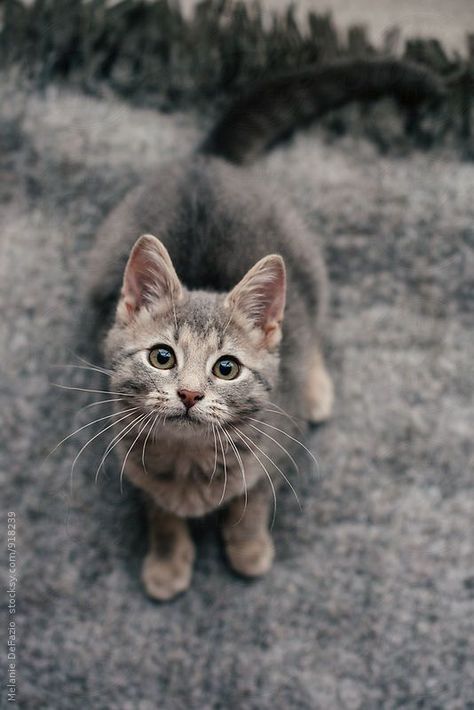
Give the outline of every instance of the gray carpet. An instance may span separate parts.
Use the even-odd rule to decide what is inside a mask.
[[[338,393],[334,419],[309,439],[319,461],[319,476],[310,470],[296,484],[305,505],[302,514],[289,492],[281,494],[274,531],[277,551],[275,567],[265,579],[250,584],[234,576],[226,566],[213,520],[195,525],[198,554],[192,589],[173,603],[159,606],[145,598],[138,579],[145,543],[140,501],[130,486],[120,493],[117,461],[111,460],[95,486],[94,477],[99,457],[109,438],[95,440],[77,460],[70,490],[72,461],[90,434],[86,427],[45,461],[45,456],[66,433],[107,412],[102,406],[79,410],[102,396],[54,388],[52,382],[101,390],[105,383],[91,371],[57,366],[81,364],[75,355],[85,263],[94,232],[109,207],[158,161],[187,153],[202,133],[193,115],[167,115],[52,91],[43,97],[22,96],[7,82],[2,87],[0,194],[2,353],[1,499],[18,515],[18,694],[20,707],[58,709],[221,710],[416,708],[474,708],[474,540],[473,449],[474,167],[446,153],[380,157],[372,146],[353,136],[329,145],[317,129],[300,136],[252,169],[263,179],[286,191],[324,241],[333,284],[327,355]]]

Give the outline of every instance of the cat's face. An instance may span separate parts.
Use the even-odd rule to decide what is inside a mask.
[[[214,424],[239,423],[266,406],[278,372],[278,352],[285,299],[285,273],[282,258],[273,254],[257,263],[228,295],[185,290],[180,283],[165,247],[154,237],[147,235],[139,239],[132,251],[126,270],[115,323],[106,341],[106,355],[113,374],[111,378],[114,391],[131,394],[122,406],[136,406],[144,413],[156,413],[157,419],[168,424],[200,426]]]

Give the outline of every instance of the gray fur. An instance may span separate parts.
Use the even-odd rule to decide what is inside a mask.
[[[296,441],[295,419],[327,420],[332,408],[333,388],[320,351],[321,323],[325,308],[327,279],[316,241],[281,197],[271,195],[244,172],[217,160],[212,153],[234,159],[236,144],[239,163],[284,131],[357,97],[377,98],[387,91],[408,102],[438,95],[439,85],[427,71],[395,61],[338,63],[316,72],[298,73],[265,87],[231,109],[205,142],[200,154],[180,163],[163,165],[152,179],[126,196],[102,227],[92,257],[92,299],[100,310],[117,309],[105,342],[105,357],[111,369],[111,386],[120,397],[117,444],[124,460],[120,471],[148,495],[150,546],[141,575],[149,595],[164,601],[189,586],[194,555],[191,539],[182,518],[201,516],[227,504],[223,533],[228,558],[235,571],[255,577],[268,571],[273,561],[273,545],[267,530],[270,497],[276,510],[276,491],[283,481],[294,490],[282,468]],[[236,380],[224,381],[215,376],[213,365],[222,356],[234,357],[242,365]],[[153,366],[149,354],[158,343],[175,352],[175,366],[165,370]],[[163,558],[158,552],[162,533],[176,541],[173,554]],[[187,409],[180,393],[197,392],[196,405]],[[271,433],[280,432],[282,411],[285,417],[285,446]],[[295,91],[304,113],[288,111],[288,101],[293,107]],[[286,310],[285,304],[285,270],[287,282]]]
[[[385,96],[392,97],[403,107],[412,113],[423,106],[432,108],[439,105],[446,97],[446,87],[443,79],[424,66],[410,61],[385,57],[375,58],[341,59],[320,65],[301,67],[259,83],[231,105],[218,122],[202,145],[203,152],[224,157],[229,161],[239,164],[251,161],[299,128],[304,127],[329,111],[353,101],[372,102]]]
[[[204,289],[221,292],[230,290],[257,260],[270,253],[277,252],[284,257],[288,274],[288,309],[302,307],[302,293],[305,301],[304,309],[313,322],[322,319],[326,304],[326,275],[315,236],[310,234],[296,213],[281,195],[271,193],[251,175],[216,158],[194,156],[190,159],[161,166],[149,182],[131,191],[106,220],[99,233],[90,261],[92,280],[90,290],[94,301],[101,307],[103,318],[110,318],[110,312],[105,309],[117,300],[125,265],[134,242],[143,233],[154,233],[166,245],[181,281],[190,289]]]
[[[186,290],[183,302],[155,313],[151,307],[126,326],[116,321],[106,338],[106,362],[113,368],[112,386],[116,392],[132,391],[132,397],[121,402],[122,409],[137,404],[144,409],[158,406],[163,414],[145,453],[146,468],[169,477],[174,458],[166,450],[196,449],[195,423],[178,420],[184,409],[175,393],[188,383],[205,393],[205,400],[195,408],[207,416],[220,417],[220,423],[244,427],[243,436],[249,436],[264,453],[275,486],[280,476],[268,459],[280,466],[284,453],[270,438],[249,428],[248,415],[281,427],[281,415],[266,410],[283,407],[290,417],[310,418],[310,404],[306,395],[311,360],[318,343],[326,304],[327,274],[315,239],[285,200],[267,191],[246,173],[215,158],[196,156],[178,164],[164,165],[148,183],[130,193],[108,218],[101,229],[91,259],[93,278],[91,289],[96,306],[110,307],[117,302],[126,261],[137,237],[146,231],[157,235],[168,250],[179,277]],[[224,306],[224,294],[230,291],[259,259],[275,251],[283,256],[287,273],[287,298],[280,353],[255,347],[248,333]],[[178,515],[201,515],[244,492],[242,472],[236,455],[217,452],[217,469],[212,489],[206,490],[212,471],[213,457],[203,450],[204,462],[188,464],[186,491],[160,492],[155,501]],[[206,363],[209,358],[244,352],[245,372],[233,382],[213,382]],[[157,343],[165,343],[181,349],[182,368],[164,373],[149,366],[143,353]],[[266,475],[264,467],[258,465],[242,438],[228,430],[245,463],[245,485],[249,488]],[[139,467],[147,428],[132,446],[138,431],[134,428],[123,438],[124,452],[132,445],[128,463]],[[209,420],[197,434],[214,451]],[[288,417],[282,421],[290,436],[297,433],[294,423]],[[195,483],[196,465],[206,480]],[[228,479],[223,497],[224,473]],[[156,463],[164,460],[164,469]]]
[[[40,466],[49,451],[69,432],[109,412],[108,405],[81,408],[109,396],[53,388],[52,381],[90,389],[108,389],[99,373],[81,369],[58,370],[50,365],[81,363],[73,356],[86,323],[79,311],[87,256],[100,220],[127,188],[145,178],[158,161],[181,157],[200,139],[198,120],[187,114],[162,114],[112,101],[55,91],[25,97],[16,86],[3,98],[2,109],[26,106],[25,119],[13,122],[20,135],[2,155],[2,305],[4,316],[0,499],[18,516],[19,707],[71,710],[87,707],[149,710],[187,708],[270,710],[329,708],[465,708],[473,700],[474,662],[470,650],[474,636],[473,381],[473,320],[474,170],[450,152],[412,153],[402,159],[379,155],[362,139],[350,136],[328,146],[319,130],[300,136],[253,167],[260,181],[288,194],[314,232],[320,232],[331,273],[330,363],[338,393],[334,422],[312,435],[308,445],[318,456],[322,478],[302,476],[296,488],[304,507],[301,514],[290,491],[281,491],[274,530],[277,561],[270,575],[253,585],[234,578],[225,567],[212,521],[195,521],[197,553],[192,591],[162,609],[140,592],[139,570],[145,539],[141,505],[131,486],[118,487],[121,458],[110,456],[95,486],[95,470],[111,435],[108,431],[84,450],[76,465],[70,497],[70,469],[75,456],[92,435],[88,427],[66,442]]]

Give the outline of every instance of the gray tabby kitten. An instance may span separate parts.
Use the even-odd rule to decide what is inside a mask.
[[[321,331],[327,299],[327,277],[317,241],[290,207],[228,161],[242,163],[299,123],[356,97],[375,98],[387,93],[411,103],[440,96],[440,87],[432,75],[416,66],[383,60],[334,64],[324,70],[306,71],[306,82],[297,86],[298,102],[293,95],[300,75],[279,78],[273,92],[269,83],[246,96],[223,117],[199,152],[182,163],[162,166],[150,182],[133,190],[111,214],[100,230],[91,261],[93,299],[103,319],[112,303],[116,311],[104,342],[105,361],[112,372],[111,388],[120,395],[119,442],[123,473],[146,493],[149,524],[149,550],[141,572],[145,589],[153,599],[167,600],[189,587],[195,551],[186,520],[222,508],[222,533],[228,560],[235,571],[253,578],[269,571],[275,552],[268,527],[278,488],[283,482],[292,487],[288,463],[293,464],[298,435],[293,417],[319,423],[330,417],[334,390],[321,353]]]

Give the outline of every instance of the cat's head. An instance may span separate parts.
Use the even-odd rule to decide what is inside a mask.
[[[155,236],[145,235],[139,238],[132,250],[126,267],[114,324],[106,340],[105,352],[112,375],[112,386],[115,391],[132,395],[126,403],[146,412],[156,412],[168,423],[199,425],[238,423],[267,405],[278,371],[278,352],[285,301],[285,269],[283,259],[277,255],[270,255],[257,262],[228,294],[221,294],[187,290],[180,282],[167,250]]]

